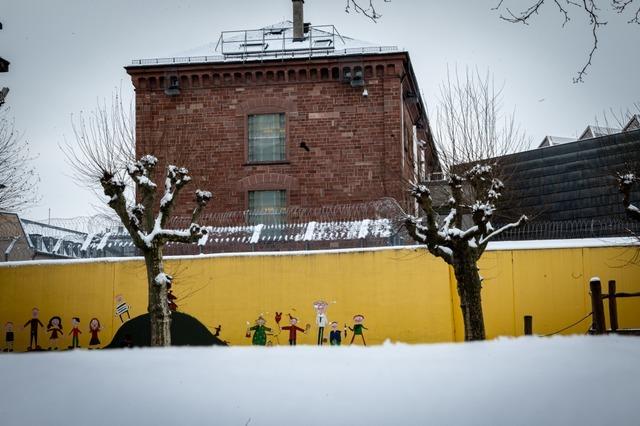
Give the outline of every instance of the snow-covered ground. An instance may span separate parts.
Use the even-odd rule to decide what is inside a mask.
[[[81,351],[57,353],[0,354],[0,425],[11,425],[422,425],[637,425],[640,388],[640,338],[628,337],[573,337],[500,339],[495,341],[469,344],[407,345],[399,344],[365,348],[361,347],[188,348]]]

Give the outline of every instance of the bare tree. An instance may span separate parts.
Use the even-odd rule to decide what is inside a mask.
[[[453,267],[465,326],[465,340],[485,340],[485,331],[481,299],[482,280],[477,263],[484,252],[490,240],[509,229],[521,226],[528,220],[524,215],[517,221],[495,229],[490,222],[496,209],[496,201],[501,197],[504,185],[500,178],[501,172],[499,156],[523,146],[526,139],[516,125],[513,114],[504,116],[500,112],[501,90],[496,90],[490,76],[482,77],[476,72],[467,71],[462,78],[457,72],[441,86],[441,96],[434,133],[443,164],[450,193],[447,204],[448,214],[443,219],[439,216],[428,184],[417,182],[411,184],[410,193],[416,199],[421,211],[421,217],[405,216],[405,225],[412,238],[420,244],[425,244],[430,253],[440,258]]]
[[[33,157],[30,153],[28,144],[15,129],[13,121],[8,116],[8,110],[3,108],[0,112],[0,211],[21,211],[39,201],[36,189],[39,178],[32,163]]]
[[[599,33],[608,23],[603,16],[603,10],[606,5],[629,24],[640,24],[640,4],[634,0],[529,0],[524,7],[519,3],[515,11],[507,5],[510,1],[500,0],[494,9],[501,13],[500,18],[508,22],[528,25],[547,6],[553,7],[562,15],[563,27],[577,14],[581,15],[589,23],[592,40],[592,44],[585,63],[574,78],[574,83],[583,82],[588,70],[592,63],[596,51],[599,45]]]
[[[375,22],[383,16],[377,12],[375,5],[375,0],[346,0],[345,12],[348,13],[352,10],[365,16]],[[392,2],[391,0],[381,0],[386,3]]]
[[[167,292],[173,278],[164,271],[163,248],[166,243],[194,243],[204,237],[207,231],[196,223],[203,209],[213,196],[209,191],[195,190],[195,205],[189,226],[183,230],[170,229],[166,227],[180,193],[191,180],[188,169],[172,165],[167,166],[162,189],[152,180],[158,161],[156,157],[148,154],[135,161],[135,138],[133,114],[124,108],[120,97],[115,96],[110,109],[100,105],[95,112],[88,117],[82,115],[74,122],[75,144],[68,143],[61,146],[74,170],[77,179],[92,186],[99,185],[107,199],[107,204],[116,214],[129,233],[135,246],[142,252],[146,265],[148,289],[148,310],[151,320],[151,346],[167,346],[171,345],[170,324],[170,311],[168,303]],[[127,195],[128,189],[135,193],[133,197]],[[158,200],[160,192],[163,196]]]

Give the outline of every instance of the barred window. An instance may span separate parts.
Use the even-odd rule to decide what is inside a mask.
[[[283,223],[285,218],[286,198],[286,190],[268,190],[264,191],[249,191],[249,224],[261,224],[270,225]]]
[[[285,113],[278,113],[274,114],[248,115],[248,162],[258,162],[281,161],[285,160]]]

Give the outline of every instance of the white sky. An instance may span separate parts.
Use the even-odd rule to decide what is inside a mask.
[[[131,93],[132,88],[123,67],[136,58],[163,57],[217,40],[221,30],[252,29],[291,18],[291,0],[135,0],[87,1],[83,0],[0,0],[0,19],[4,28],[0,33],[0,55],[11,62],[9,73],[0,74],[0,86],[9,86],[11,90],[7,100],[18,128],[38,155],[36,166],[42,180],[39,189],[42,199],[40,204],[26,212],[27,217],[45,219],[50,208],[52,217],[72,217],[95,214],[93,193],[76,186],[68,174],[68,166],[57,145],[72,136],[71,114],[93,109],[98,100],[109,99],[115,88],[122,85],[124,92]],[[600,47],[584,84],[572,84],[572,78],[585,60],[591,42],[589,28],[583,17],[578,15],[562,30],[562,18],[550,3],[529,27],[502,22],[492,9],[497,0],[464,0],[447,2],[400,0],[378,4],[383,17],[376,25],[360,15],[343,13],[345,0],[306,0],[305,20],[317,24],[334,24],[342,34],[383,45],[396,45],[409,50],[425,100],[433,109],[440,81],[445,77],[447,66],[477,66],[482,70],[491,69],[498,84],[504,82],[504,103],[507,110],[515,109],[520,123],[536,145],[545,135],[576,136],[603,111],[625,109],[640,100],[639,67],[640,28],[612,15],[601,34]]]

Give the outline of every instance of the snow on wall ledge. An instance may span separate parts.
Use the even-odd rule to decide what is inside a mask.
[[[549,240],[511,241],[490,242],[486,251],[531,250],[612,247],[640,246],[638,239],[630,237],[614,237],[612,238],[599,238],[577,239]],[[407,245],[405,246],[395,246],[323,250],[260,252],[241,252],[175,256],[164,256],[168,259],[184,260],[191,259],[201,259],[223,257],[271,256],[306,256],[322,254],[336,254],[366,252],[404,250],[426,250],[422,245]],[[142,261],[142,257],[107,257],[103,258],[70,259],[54,260],[20,261],[0,262],[0,268],[7,267],[58,264],[72,263],[76,264],[89,263],[135,262]]]

